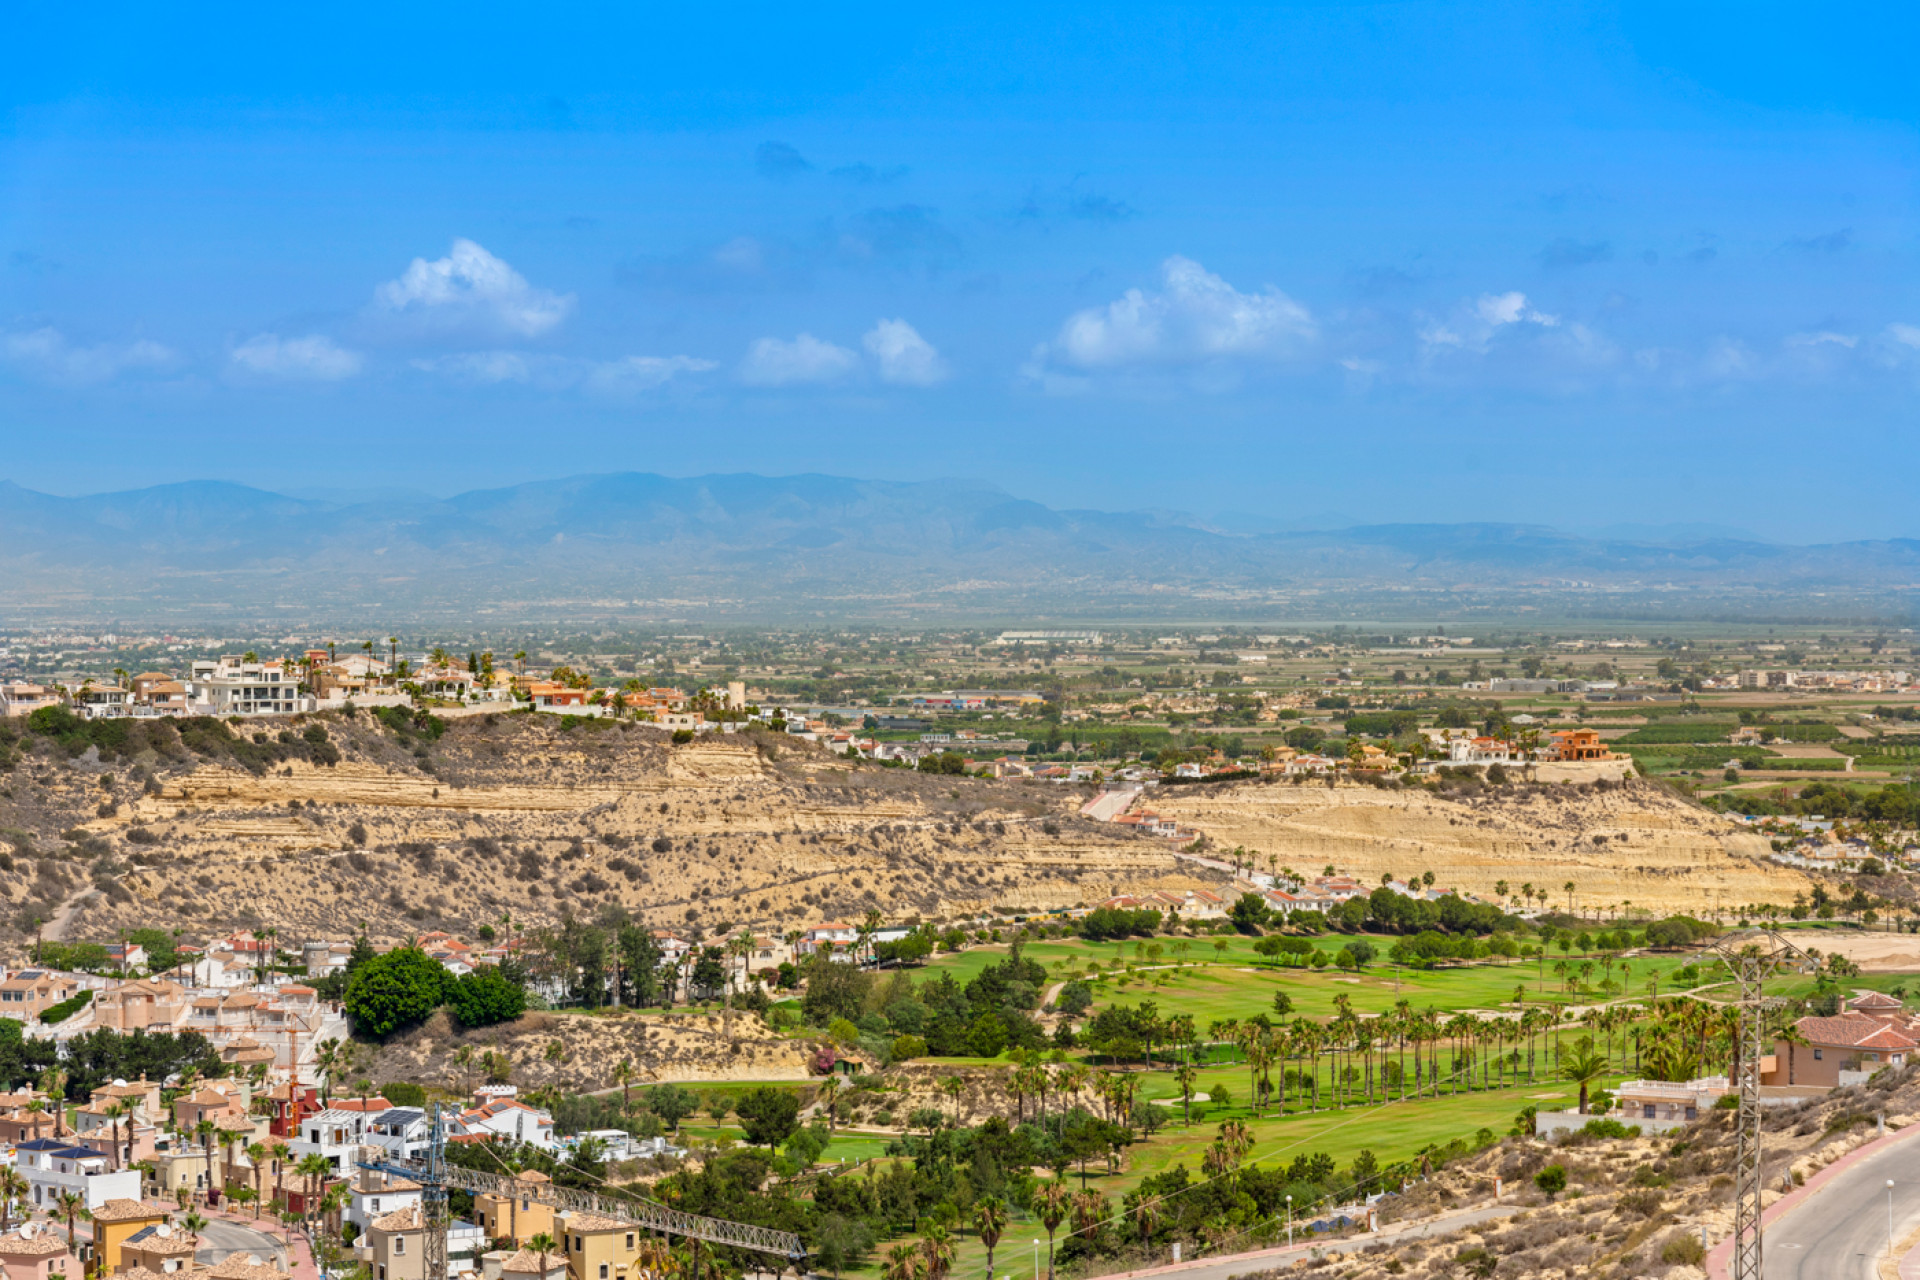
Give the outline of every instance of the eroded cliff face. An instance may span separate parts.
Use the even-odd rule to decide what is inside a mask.
[[[1797,871],[1765,860],[1766,840],[1653,784],[1510,786],[1446,795],[1415,787],[1327,786],[1317,781],[1309,784],[1255,783],[1218,787],[1162,788],[1153,798],[1154,809],[1205,831],[1217,846],[1249,848],[1263,871],[1270,856],[1306,875],[1318,874],[1329,863],[1364,880],[1435,873],[1436,884],[1492,898],[1500,880],[1515,894],[1524,882],[1549,891],[1551,906],[1566,907],[1565,883],[1575,882],[1574,906],[1588,911],[1613,910],[1625,903],[1662,913],[1697,912],[1758,902],[1789,903],[1811,883]]]
[[[833,916],[935,917],[992,906],[1019,910],[1076,906],[1118,893],[1217,885],[1222,877],[1177,858],[1163,842],[1076,816],[1085,788],[934,776],[853,764],[800,741],[748,733],[676,746],[653,727],[564,726],[553,716],[503,715],[457,719],[437,741],[399,735],[366,717],[318,717],[328,749],[310,753],[291,741],[280,759],[197,753],[178,743],[122,760],[68,759],[44,745],[0,785],[0,831],[15,848],[0,864],[12,948],[17,952],[47,918],[55,935],[109,939],[121,928],[160,925],[197,938],[240,925],[277,925],[286,937],[344,937],[362,926],[386,940],[437,928],[468,936],[505,916],[536,925],[617,905],[661,927],[745,923],[780,932]],[[1558,905],[1572,879],[1578,904],[1698,911],[1756,901],[1787,902],[1808,884],[1800,874],[1761,860],[1763,841],[1651,784],[1497,788],[1477,794],[1263,783],[1154,790],[1148,802],[1225,847],[1241,845],[1308,874],[1330,864],[1367,878],[1434,871],[1439,883],[1490,896],[1497,881],[1547,887]],[[281,729],[245,726],[250,741],[270,757]]]
[[[395,938],[434,927],[467,934],[505,914],[535,925],[617,904],[661,926],[745,922],[780,931],[836,915],[935,916],[987,906],[1065,906],[1123,891],[1202,885],[1161,843],[1076,817],[1081,792],[1040,784],[947,778],[851,765],[808,744],[747,734],[672,747],[658,730],[633,727],[563,729],[550,717],[503,716],[456,722],[441,739],[409,755],[364,721],[328,726],[343,758],[331,765],[293,758],[259,773],[207,760],[158,770],[141,795],[82,824],[91,839],[138,853],[147,864],[122,868],[109,889],[81,905],[72,935],[105,936],[122,927],[162,923],[200,932],[237,923],[277,923],[291,935],[343,936],[366,920],[375,937]]]

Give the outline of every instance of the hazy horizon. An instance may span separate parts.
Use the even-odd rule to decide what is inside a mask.
[[[1912,429],[1920,356],[1915,244],[1916,90],[1901,57],[1920,20],[1907,9],[1842,22],[1798,10],[1637,4],[1554,9],[1416,5],[928,11],[557,13],[347,7],[320,29],[291,14],[183,21],[132,6],[17,14],[0,81],[0,402],[13,479],[40,491],[103,491],[210,476],[271,489],[486,488],[586,471],[980,477],[1055,508],[1391,522],[1734,526],[1794,544],[1907,535],[1920,460]]]

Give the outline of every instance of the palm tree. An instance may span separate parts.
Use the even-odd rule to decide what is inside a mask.
[[[55,1137],[64,1137],[65,1090],[68,1079],[68,1073],[57,1065],[47,1068],[42,1074],[40,1080],[42,1090],[47,1094],[55,1119]]]
[[[284,1183],[290,1152],[290,1146],[283,1141],[271,1144],[269,1150],[275,1161],[275,1170],[276,1184],[275,1199],[284,1212],[286,1204],[284,1189]]]
[[[1054,1239],[1057,1228],[1067,1215],[1070,1193],[1066,1186],[1058,1182],[1046,1182],[1034,1192],[1034,1207],[1048,1233],[1048,1257],[1047,1272],[1048,1280],[1054,1280]]]
[[[1588,1109],[1590,1085],[1608,1073],[1608,1065],[1604,1059],[1589,1049],[1580,1050],[1562,1064],[1562,1073],[1569,1082],[1577,1084],[1579,1091],[1578,1112],[1585,1115]]]
[[[30,1190],[29,1184],[11,1165],[0,1169],[0,1233],[9,1229],[15,1204],[24,1201]]]
[[[77,1254],[76,1239],[76,1218],[91,1220],[91,1214],[87,1207],[85,1193],[63,1190],[55,1193],[53,1197],[53,1210],[59,1215],[65,1218],[68,1229],[69,1249]]]
[[[1575,882],[1570,880],[1564,883],[1563,888],[1568,895],[1569,909],[1569,914],[1573,915],[1573,897],[1575,890]]]
[[[258,1220],[262,1191],[261,1182],[264,1164],[269,1152],[268,1147],[259,1141],[247,1145],[243,1152],[249,1160],[252,1173],[253,1191],[252,1199],[255,1206],[254,1219]]]
[[[956,1247],[945,1226],[934,1224],[922,1236],[920,1248],[926,1264],[926,1280],[943,1280],[952,1267]]]
[[[119,1098],[110,1103],[103,1109],[104,1113],[113,1123],[114,1131],[116,1168],[124,1168],[131,1160],[131,1130],[135,1104],[131,1098]],[[128,1132],[123,1157],[120,1137],[124,1123]]]
[[[535,1251],[539,1258],[541,1280],[545,1280],[548,1267],[548,1259],[551,1253],[558,1251],[558,1246],[553,1236],[545,1231],[532,1237],[527,1244],[527,1248]]]
[[[993,1254],[1009,1222],[1009,1215],[1006,1202],[999,1197],[987,1196],[976,1202],[974,1209],[974,1225],[978,1236],[986,1250],[986,1273],[989,1280],[993,1273]]]
[[[316,1153],[305,1156],[297,1163],[295,1171],[301,1176],[306,1185],[303,1208],[310,1222],[314,1215],[320,1185],[332,1171],[332,1166],[326,1157]]]
[[[897,1245],[890,1250],[882,1271],[883,1280],[920,1280],[925,1274],[925,1260],[917,1246],[910,1242]]]
[[[954,1126],[959,1127],[959,1102],[965,1088],[964,1081],[957,1076],[947,1076],[941,1082],[941,1090],[951,1099],[953,1106]]]
[[[1181,1065],[1176,1073],[1176,1079],[1180,1088],[1183,1104],[1183,1122],[1191,1125],[1191,1105],[1197,1073],[1190,1063]]]

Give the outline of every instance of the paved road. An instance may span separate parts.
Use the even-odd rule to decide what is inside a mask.
[[[1888,1195],[1885,1183],[1893,1179],[1893,1236],[1898,1241],[1920,1224],[1920,1143],[1902,1142],[1867,1157],[1843,1171],[1815,1195],[1768,1226],[1764,1238],[1764,1280],[1873,1280],[1888,1248]]]
[[[264,1262],[271,1260],[283,1269],[286,1265],[286,1252],[279,1240],[251,1227],[220,1219],[210,1219],[200,1234],[204,1247],[196,1251],[196,1260],[214,1265],[234,1253],[253,1253]]]
[[[1509,1216],[1519,1211],[1515,1205],[1496,1205],[1400,1226],[1391,1226],[1379,1232],[1320,1242],[1308,1240],[1291,1249],[1280,1248],[1221,1261],[1199,1260],[1176,1267],[1163,1267],[1137,1274],[1172,1277],[1176,1280],[1222,1280],[1287,1265],[1316,1247],[1327,1253],[1342,1254],[1365,1249],[1380,1244],[1392,1244],[1449,1234],[1474,1225]]]

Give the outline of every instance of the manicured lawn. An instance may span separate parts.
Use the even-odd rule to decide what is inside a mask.
[[[1023,954],[1046,965],[1056,981],[1098,964],[1104,970],[1094,986],[1096,1005],[1155,999],[1164,1011],[1190,1014],[1201,1024],[1271,1012],[1273,993],[1283,990],[1293,999],[1294,1015],[1325,1019],[1336,1013],[1335,997],[1345,993],[1359,1013],[1383,1012],[1405,999],[1416,1008],[1485,1009],[1511,1005],[1515,988],[1524,985],[1528,1004],[1568,1004],[1645,994],[1647,979],[1659,976],[1663,994],[1671,990],[1665,975],[1698,957],[1641,955],[1615,964],[1611,976],[1629,989],[1607,995],[1596,988],[1606,973],[1596,957],[1555,953],[1542,965],[1537,961],[1486,962],[1423,971],[1397,968],[1383,961],[1392,939],[1368,938],[1381,956],[1361,972],[1268,967],[1253,949],[1253,939],[1233,935],[1222,954],[1211,939],[1194,939],[1183,964],[1171,940],[1156,940],[1164,950],[1157,961],[1139,952],[1144,940],[1098,943],[1070,940],[1034,943]],[[1008,948],[992,946],[937,958],[923,972],[945,970],[963,983],[1005,956]],[[1552,966],[1563,958],[1573,965],[1593,963],[1587,991],[1566,993]],[[1313,939],[1317,948],[1333,955],[1350,939],[1342,934]],[[1146,966],[1131,976],[1110,969],[1114,960]]]

